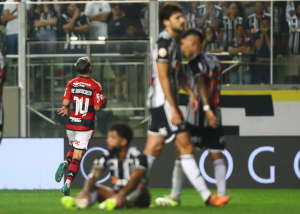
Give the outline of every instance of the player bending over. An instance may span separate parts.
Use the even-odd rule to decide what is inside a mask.
[[[73,108],[67,124],[66,126],[69,143],[72,148],[67,154],[66,160],[60,164],[55,176],[55,181],[60,182],[67,167],[69,164],[69,169],[67,179],[65,184],[60,191],[65,195],[70,195],[70,186],[76,175],[80,166],[80,162],[88,147],[94,132],[94,126],[95,112],[105,108],[108,100],[103,95],[101,85],[91,78],[92,69],[90,60],[86,57],[82,57],[76,62],[75,66],[80,76],[68,82],[63,98],[63,107],[58,110],[58,114],[67,115],[70,108],[70,103],[73,102]]]
[[[164,24],[165,28],[159,35],[152,52],[152,79],[148,94],[148,102],[152,120],[148,133],[146,146],[144,151],[147,156],[148,166],[149,171],[154,161],[160,154],[165,142],[169,143],[174,140],[177,148],[180,152],[181,164],[184,172],[194,187],[199,193],[206,204],[213,206],[221,206],[228,202],[229,198],[224,196],[220,197],[213,195],[207,187],[194,158],[193,153],[193,146],[184,121],[178,107],[178,91],[180,85],[190,96],[190,103],[194,108],[195,112],[198,108],[198,102],[182,70],[181,61],[181,54],[180,47],[176,41],[180,33],[184,28],[183,8],[177,3],[171,3],[167,2],[162,7],[159,13],[160,21]]]
[[[214,165],[215,173],[215,178],[217,182],[218,197],[226,195],[226,181],[225,177],[226,173],[226,168],[221,151],[225,149],[225,144],[223,134],[223,130],[221,126],[221,112],[219,104],[221,73],[221,63],[214,55],[202,51],[203,34],[195,28],[191,28],[183,33],[181,40],[181,48],[183,53],[186,57],[190,58],[188,72],[189,80],[191,86],[201,103],[196,113],[192,114],[193,106],[188,106],[187,111],[187,126],[195,145],[201,148],[204,146],[209,149],[209,153]],[[184,175],[182,167],[182,161],[177,155],[177,159],[175,162],[172,181],[172,190],[170,195],[156,200],[160,204],[166,206],[175,206],[179,204]]]
[[[145,185],[146,181],[147,163],[147,157],[134,147],[130,147],[130,142],[134,133],[131,128],[124,124],[115,124],[110,129],[108,133],[107,143],[109,152],[102,154],[99,158],[94,161],[93,169],[85,182],[83,191],[75,198],[69,197],[63,197],[61,201],[65,208],[70,209],[77,209],[75,208],[83,209],[93,205],[96,201],[100,202],[99,209],[113,210],[116,207],[149,207],[150,203],[150,197],[148,189]],[[111,174],[111,178],[113,185],[113,189],[96,183],[99,180],[103,170],[109,170]]]

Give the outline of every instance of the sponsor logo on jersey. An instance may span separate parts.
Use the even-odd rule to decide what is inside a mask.
[[[168,134],[167,130],[164,126],[163,128],[159,128],[159,133],[163,136],[167,136]]]
[[[78,94],[82,94],[88,96],[92,96],[92,92],[87,90],[81,89],[76,88],[76,90],[74,87],[72,90],[71,88],[71,93],[74,94],[74,93]]]
[[[101,103],[100,102],[103,98],[104,97],[102,93],[101,95],[98,93],[96,94],[97,98],[97,103]]]
[[[80,143],[80,141],[76,140],[75,140],[74,144],[79,145]]]
[[[80,87],[91,86],[91,84],[82,82],[74,82],[73,85],[75,87]]]
[[[160,48],[158,51],[158,55],[163,58],[166,57],[167,53],[167,50],[164,48]]]
[[[81,122],[81,118],[70,117],[72,123],[73,122]]]

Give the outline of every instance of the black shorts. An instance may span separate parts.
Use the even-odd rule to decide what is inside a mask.
[[[221,151],[225,149],[225,139],[222,126],[217,127],[216,129],[209,127],[202,128],[197,126],[192,125],[188,123],[187,124],[187,128],[191,136],[192,141],[195,147],[202,148],[204,147],[212,151],[214,150],[219,151]]]
[[[187,131],[186,124],[186,123],[182,116],[182,123],[178,126],[173,125],[171,121],[171,114],[169,109],[166,104],[160,107],[150,109],[151,119],[151,123],[150,127],[148,131],[148,134],[153,135],[160,135],[164,137],[165,139],[165,143],[170,143],[175,138],[176,134]]]

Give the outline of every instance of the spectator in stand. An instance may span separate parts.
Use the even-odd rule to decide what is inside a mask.
[[[63,13],[61,17],[60,23],[61,29],[60,29],[63,33],[66,42],[64,46],[64,52],[67,53],[85,53],[85,49],[86,49],[85,45],[79,44],[70,44],[71,38],[73,39],[71,40],[81,41],[85,41],[89,30],[88,23],[87,19],[83,12],[80,12],[76,4],[66,4],[66,9]]]
[[[213,4],[213,2],[209,1],[208,1],[204,4],[206,5],[201,5],[198,7],[198,11],[199,19],[197,22],[198,26],[199,27],[203,29],[209,26],[211,26],[217,31],[219,31],[222,21],[223,17],[223,12],[222,8]]]
[[[120,40],[124,39],[126,35],[127,20],[124,16],[121,10],[121,8],[119,4],[111,4],[111,15],[108,19],[108,35],[109,39]],[[125,66],[123,65],[117,65],[117,66],[112,64],[111,67],[115,74],[115,93],[112,97],[113,100],[127,101],[127,82]],[[108,52],[111,53],[120,53],[120,44],[122,43],[116,44],[118,43],[109,43],[108,46]],[[116,61],[114,60],[110,60],[111,63],[119,62],[120,60]],[[121,96],[120,93],[120,85],[121,87]]]
[[[242,65],[234,67],[231,71],[230,76],[230,83],[233,84],[239,84],[240,80],[239,71],[243,72],[242,73],[242,80],[243,84],[251,84],[252,78],[252,73],[249,63],[250,65],[250,59],[251,59],[250,55],[253,49],[253,45],[250,39],[246,37],[245,36],[245,31],[244,27],[242,24],[238,25],[237,24],[235,31],[236,35],[230,43],[228,49],[228,51],[230,55],[234,55],[233,60],[234,61],[240,61]],[[238,55],[240,52],[242,56]]]
[[[188,11],[184,16],[186,20],[186,27],[189,28],[195,28],[199,27],[197,25],[198,18],[199,20],[198,14],[198,10],[199,2],[197,2],[193,1],[195,2],[190,2],[191,10]]]
[[[55,41],[57,41],[56,32],[57,34],[57,23],[58,15],[54,8],[54,4],[40,4],[36,9],[33,18],[34,20],[35,34],[39,41],[48,41],[46,42],[38,45],[36,48],[37,53],[46,54],[52,54],[56,52],[56,46]],[[42,2],[51,2],[51,0],[42,0]]]
[[[82,53],[82,54],[86,53],[86,46],[81,44],[73,44],[69,43],[73,40],[78,41],[85,41],[89,30],[88,21],[84,13],[79,10],[76,4],[67,4],[65,7],[61,17],[59,25],[60,25],[59,29],[61,32],[61,34],[64,38],[65,43],[63,49],[63,53],[67,54],[78,53]],[[74,66],[73,63],[75,59],[68,59],[68,58],[63,61],[67,64],[64,66],[64,70],[66,73],[66,82],[73,78],[71,73]]]
[[[271,72],[270,63],[270,58],[271,40],[272,37],[273,41],[273,47],[275,44],[275,40],[277,36],[277,35],[276,31],[271,38],[270,25],[270,18],[268,17],[263,17],[261,21],[260,26],[260,30],[254,34],[253,38],[255,42],[255,47],[257,52],[257,56],[255,69],[254,74],[254,84],[270,84],[270,70]]]
[[[235,37],[236,33],[236,27],[243,24],[243,18],[239,16],[238,15],[238,7],[237,3],[233,2],[230,2],[228,5],[228,16],[223,17],[223,26],[222,24],[223,32],[223,44],[226,51],[228,48],[228,46]]]
[[[215,30],[212,26],[210,26],[205,29],[205,39],[202,45],[203,50],[204,50],[210,53],[220,53],[224,51],[224,48],[220,41],[218,39]]]
[[[295,4],[295,16],[291,17],[284,27],[283,44],[284,51],[285,53],[288,48],[287,64],[285,67],[286,82],[290,84],[300,83],[300,77],[299,79],[300,69],[300,4]],[[288,42],[289,44],[287,48],[287,46]]]
[[[144,3],[124,3],[126,4],[121,4],[122,10],[124,13],[126,19],[131,22],[135,22],[136,27],[137,25],[137,30],[139,35],[143,35],[148,33],[147,30],[148,26],[147,26],[149,18],[148,15],[149,15],[148,10],[148,5]],[[141,34],[142,31],[145,34]]]
[[[98,0],[99,1],[95,0],[94,2],[90,2],[86,4],[85,10],[85,14],[88,18],[89,19],[90,39],[93,40],[98,40],[99,37],[103,37],[107,38],[108,36],[108,27],[107,22],[108,14],[110,13],[111,9],[109,3]],[[98,53],[102,53],[105,52],[105,45],[93,45],[92,48],[92,52]]]
[[[252,39],[252,34],[255,34],[258,30],[259,32],[261,22],[264,17],[270,18],[270,14],[264,12],[264,2],[260,2],[258,1],[254,3],[254,7],[255,13],[252,14],[248,16],[246,24],[247,25],[247,29],[248,37]]]

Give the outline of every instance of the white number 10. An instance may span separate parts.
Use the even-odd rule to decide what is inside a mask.
[[[78,113],[82,114],[82,116],[85,116],[88,111],[89,102],[89,98],[86,98],[85,103],[84,109],[82,109],[83,105],[83,97],[79,99],[78,97],[74,96],[74,101],[76,101],[76,106],[75,115],[78,115]]]

